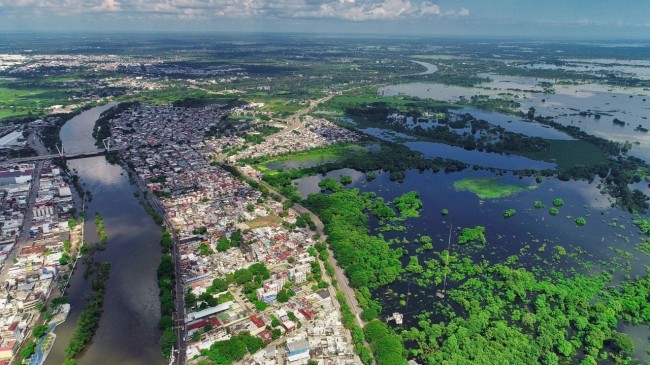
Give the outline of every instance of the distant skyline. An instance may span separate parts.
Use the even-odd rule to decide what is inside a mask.
[[[253,0],[0,0],[0,31],[128,31],[191,31],[266,32],[388,34],[436,36],[488,36],[602,39],[623,38],[650,39],[650,0],[612,1],[608,0],[443,0],[436,2],[417,0],[289,0],[281,1]]]

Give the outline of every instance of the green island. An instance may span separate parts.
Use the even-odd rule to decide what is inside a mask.
[[[459,191],[468,191],[473,193],[481,199],[497,199],[513,195],[529,189],[534,189],[538,186],[533,185],[529,186],[525,186],[505,184],[501,184],[497,178],[466,178],[454,182],[454,188]]]
[[[103,305],[106,288],[106,281],[108,280],[111,264],[104,262],[99,263],[94,263],[91,285],[92,291],[85,304],[84,308],[79,315],[76,327],[68,344],[65,349],[65,357],[64,365],[72,365],[76,364],[76,358],[88,345],[92,340],[100,320],[103,309]]]

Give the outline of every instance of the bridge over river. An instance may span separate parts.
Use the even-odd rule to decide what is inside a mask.
[[[69,153],[57,154],[53,154],[34,156],[25,157],[10,159],[4,161],[0,161],[0,166],[8,166],[22,163],[43,161],[58,158],[64,158],[67,160],[78,159],[90,157],[98,156],[106,154],[107,150],[105,149],[98,149],[82,152]],[[124,149],[121,147],[110,148],[110,151],[118,151]]]

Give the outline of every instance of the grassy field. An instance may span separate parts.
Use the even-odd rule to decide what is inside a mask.
[[[336,144],[338,145],[326,146],[290,154],[266,159],[254,165],[253,167],[264,174],[274,174],[278,172],[265,166],[267,163],[300,162],[316,162],[316,164],[321,164],[334,161],[346,154],[355,150],[365,149],[364,147],[357,144],[344,144],[346,145]]]
[[[188,98],[194,98],[202,100],[208,100],[213,103],[220,104],[225,104],[237,98],[239,95],[227,95],[211,94],[202,90],[190,90],[183,84],[169,84],[166,88],[141,92],[134,97],[133,95],[127,95],[117,98],[118,101],[137,100],[144,104],[153,105],[167,105],[180,100]]]
[[[270,226],[282,223],[282,219],[278,216],[274,214],[271,214],[266,216],[257,218],[251,221],[245,222],[246,226],[247,226],[251,229]]]
[[[50,111],[48,108],[54,105],[66,105],[71,103],[70,98],[79,90],[75,89],[39,88],[28,89],[7,87],[0,82],[0,120],[16,116],[22,116],[26,115],[30,112],[36,115],[43,114]]]
[[[468,191],[474,193],[481,199],[496,199],[505,197],[519,193],[528,190],[535,189],[536,185],[528,186],[514,185],[500,184],[498,179],[494,178],[467,178],[454,182],[453,186],[458,191]]]
[[[15,110],[6,108],[0,108],[0,121],[10,117],[23,116],[28,115],[28,110],[18,109]]]
[[[405,96],[379,96],[377,87],[366,88],[355,90],[333,98],[333,99],[317,108],[318,111],[333,111],[342,114],[348,108],[358,107],[363,104],[367,104],[381,102],[405,112],[414,109],[438,109],[442,108],[455,109],[463,107],[461,106],[447,102],[439,101],[413,98]]]
[[[567,141],[561,140],[549,140],[550,148],[541,152],[531,152],[517,151],[516,153],[535,160],[552,161],[556,162],[560,171],[579,165],[590,166],[596,165],[607,161],[607,156],[595,146],[587,141],[577,140],[571,140]]]

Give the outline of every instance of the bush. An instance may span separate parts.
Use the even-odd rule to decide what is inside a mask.
[[[378,313],[376,309],[372,308],[365,308],[361,314],[361,318],[365,321],[370,321],[378,317]]]
[[[260,311],[264,311],[268,306],[268,304],[262,301],[257,301],[255,304],[256,309]]]
[[[33,330],[33,335],[35,338],[39,338],[45,335],[47,332],[49,328],[47,325],[43,324],[36,326]]]

